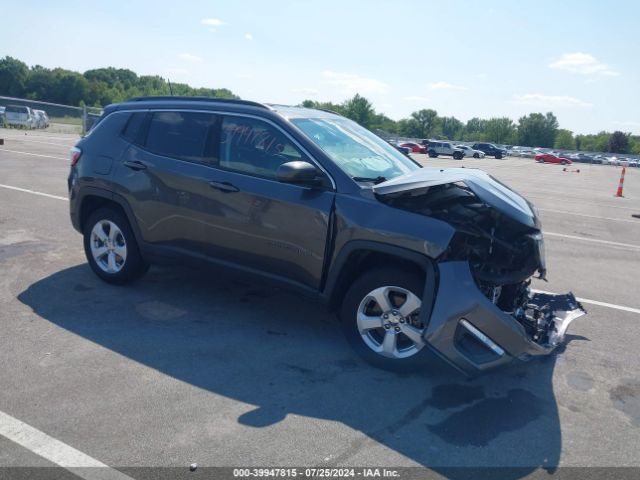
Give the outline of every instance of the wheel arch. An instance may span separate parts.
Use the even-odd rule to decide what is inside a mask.
[[[334,260],[323,290],[323,295],[328,302],[330,310],[335,310],[340,304],[346,292],[353,281],[366,270],[384,266],[417,272],[425,278],[425,287],[422,297],[424,306],[421,312],[421,316],[428,321],[436,294],[437,282],[437,270],[434,261],[426,255],[400,247],[372,241],[362,240],[355,240],[347,243]]]
[[[132,210],[125,199],[119,195],[102,189],[89,187],[84,189],[80,197],[79,206],[78,226],[81,232],[84,232],[85,224],[91,213],[100,208],[112,208],[123,214],[129,223],[139,246],[143,245],[139,228]]]

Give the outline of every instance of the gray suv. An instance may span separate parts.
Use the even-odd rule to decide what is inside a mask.
[[[436,158],[440,155],[451,156],[455,159],[461,160],[465,155],[465,151],[461,148],[455,146],[449,142],[429,141],[427,154],[432,158]]]
[[[519,359],[548,354],[561,343],[569,323],[585,312],[572,294],[552,296],[529,292],[530,276],[545,276],[544,244],[535,208],[526,200],[479,169],[425,169],[370,132],[340,115],[319,110],[218,99],[167,97],[145,97],[106,107],[95,128],[71,150],[71,167],[68,181],[71,223],[84,237],[85,254],[93,271],[106,282],[122,285],[143,275],[151,263],[183,262],[239,270],[257,278],[273,280],[320,300],[337,312],[347,339],[366,360],[384,368],[419,369],[420,357],[428,347],[466,374],[474,374]]]

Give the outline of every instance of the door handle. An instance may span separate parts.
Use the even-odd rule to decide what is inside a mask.
[[[139,161],[124,161],[123,164],[127,167],[133,170],[137,171],[146,169],[147,167],[145,164]]]
[[[210,187],[211,187],[220,191],[229,193],[234,192],[238,192],[239,190],[237,187],[232,184],[228,182],[224,182],[210,181],[209,183]]]

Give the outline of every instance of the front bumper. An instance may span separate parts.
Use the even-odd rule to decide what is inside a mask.
[[[439,285],[429,322],[423,335],[426,342],[442,357],[458,369],[469,375],[476,374],[508,363],[515,359],[527,360],[534,356],[547,355],[563,342],[567,328],[572,321],[586,313],[582,307],[572,294],[561,295],[533,294],[528,302],[539,306],[548,305],[553,313],[554,320],[547,344],[542,345],[532,340],[522,324],[511,315],[501,310],[479,290],[473,278],[468,264],[465,260],[439,263]]]

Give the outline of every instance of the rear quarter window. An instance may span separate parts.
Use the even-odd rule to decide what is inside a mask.
[[[133,143],[139,144],[143,143],[143,129],[147,115],[147,112],[138,112],[130,115],[129,120],[128,120],[122,133],[123,137]]]

